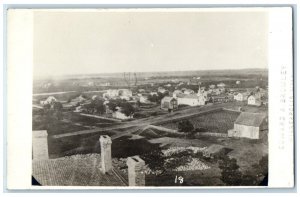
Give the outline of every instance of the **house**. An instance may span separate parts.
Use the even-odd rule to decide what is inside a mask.
[[[109,89],[106,91],[107,92],[103,94],[103,97],[113,98],[119,96],[119,90],[115,89]]]
[[[259,94],[254,94],[256,95],[250,95],[247,100],[248,100],[248,105],[257,106],[261,106],[262,103],[261,98]]]
[[[240,81],[236,81],[236,83],[238,86],[241,82]]]
[[[150,103],[149,99],[148,101],[148,96],[146,95],[141,95],[139,98],[139,102],[142,103],[146,104],[144,103]]]
[[[119,96],[130,97],[132,96],[132,91],[129,89],[119,89],[119,94],[118,92]]]
[[[156,92],[152,92],[148,93],[152,96],[154,95],[158,96],[158,93]]]
[[[117,111],[113,112],[112,115],[113,118],[124,120],[132,119],[133,118],[133,114],[132,114],[128,116],[121,111],[123,110],[119,107],[117,107]]]
[[[180,94],[184,93],[180,90],[174,90],[173,95],[173,97],[175,97],[179,94]]]
[[[220,83],[216,85],[218,86],[216,87],[221,88],[225,88],[226,85],[224,83]]]
[[[49,96],[46,100],[42,101],[40,101],[40,104],[44,105],[48,104],[52,105],[53,103],[57,101],[57,99],[53,96]]]
[[[213,85],[212,83],[210,86],[209,84],[209,89],[214,89],[215,87],[214,83]]]
[[[168,90],[164,89],[166,88],[160,87],[158,88],[158,92],[159,92],[163,94]]]
[[[268,129],[267,117],[266,114],[262,113],[256,113],[242,112],[234,123],[234,128],[230,130],[228,130],[228,137],[238,137],[242,138],[259,139],[265,134],[262,132]]]
[[[194,94],[194,91],[190,89],[183,88],[182,90],[183,94],[185,94],[189,95],[190,94]]]
[[[241,92],[243,93],[238,93],[235,95],[234,96],[234,100],[239,101],[247,101],[248,98],[250,93],[248,92]]]
[[[174,110],[178,108],[178,103],[177,99],[172,97],[166,96],[161,100],[161,109],[170,110]]]

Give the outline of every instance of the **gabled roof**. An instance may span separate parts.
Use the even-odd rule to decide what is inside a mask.
[[[234,123],[235,124],[250,126],[252,126],[259,127],[262,123],[265,118],[266,118],[266,114],[262,113],[256,113],[242,112],[238,117]]]
[[[115,168],[111,173],[103,174],[100,170],[101,163],[100,165],[101,158],[100,154],[90,154],[86,155],[75,155],[73,156],[54,159],[44,160],[33,160],[32,165],[32,174],[35,179],[43,186],[126,186],[125,180],[120,176],[119,172]]]

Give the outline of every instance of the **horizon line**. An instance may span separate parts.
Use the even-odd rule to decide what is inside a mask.
[[[99,75],[112,74],[132,73],[164,73],[171,72],[169,73],[180,72],[184,72],[201,71],[205,72],[210,71],[221,71],[236,70],[234,71],[241,70],[268,70],[268,67],[264,68],[242,68],[234,69],[236,68],[222,69],[215,69],[197,70],[184,70],[166,71],[133,71],[127,72],[129,71],[117,72],[111,72],[93,73],[75,74],[67,74],[49,75],[43,75],[41,76],[37,75],[33,75],[33,79],[38,78],[52,78],[58,77],[83,76]]]

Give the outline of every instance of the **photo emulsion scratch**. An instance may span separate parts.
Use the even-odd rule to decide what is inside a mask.
[[[32,113],[32,186],[115,186],[124,187],[133,186],[158,187],[167,186],[268,186],[268,136],[269,132],[268,95],[268,12],[261,9],[232,9],[176,11],[165,10],[130,9],[116,11],[112,10],[80,11],[34,10],[33,78]]]

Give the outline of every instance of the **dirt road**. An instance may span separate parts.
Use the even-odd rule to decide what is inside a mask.
[[[123,131],[117,134],[115,135],[117,136],[112,136],[113,139],[129,134],[148,125],[155,124],[162,124],[170,121],[174,121],[191,117],[203,114],[217,110],[221,110],[223,107],[228,106],[228,103],[221,103],[223,104],[218,104],[207,106],[200,106],[181,110],[175,111],[175,112],[163,115],[145,118],[126,122],[124,124],[103,128],[98,128],[73,132],[55,135],[51,136],[54,138],[60,138],[78,135],[81,135],[94,133],[106,131],[112,131],[112,130],[116,131],[122,129],[128,129],[128,131]]]

